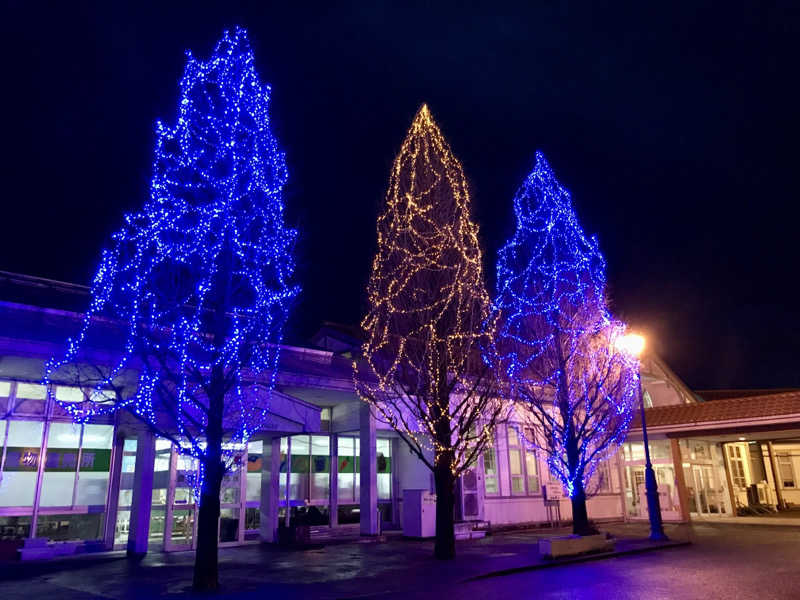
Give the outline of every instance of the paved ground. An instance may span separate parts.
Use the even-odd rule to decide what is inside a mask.
[[[513,532],[459,544],[457,560],[441,564],[430,558],[431,544],[398,540],[375,544],[348,544],[288,553],[259,545],[221,550],[221,574],[227,596],[241,598],[358,598],[379,600],[397,598],[433,598],[437,600],[521,598],[586,599],[620,600],[631,599],[787,599],[800,597],[800,528],[701,524],[667,531],[674,538],[692,537],[692,545],[476,580],[474,576],[536,563],[536,532]],[[192,553],[152,554],[139,563],[119,556],[81,557],[55,563],[0,565],[0,599],[11,600],[49,597],[53,599],[185,597],[191,576]],[[608,526],[617,537],[630,538],[647,534],[643,525]]]

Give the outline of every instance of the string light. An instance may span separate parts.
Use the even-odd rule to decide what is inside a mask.
[[[355,386],[359,396],[373,407],[377,417],[389,424],[417,449],[417,454],[431,469],[423,450],[432,450],[435,465],[446,459],[452,475],[462,474],[489,440],[494,418],[500,410],[483,387],[476,389],[474,364],[480,366],[479,343],[493,333],[481,326],[489,317],[489,299],[484,283],[477,225],[470,219],[470,196],[463,171],[426,105],[418,111],[392,167],[385,207],[377,222],[378,245],[368,285],[369,310],[360,325],[367,336],[361,359],[353,362]],[[442,430],[450,433],[442,440]]]
[[[497,268],[497,292],[491,313],[497,320],[497,333],[485,350],[483,358],[500,369],[510,384],[510,393],[539,437],[527,435],[525,443],[546,455],[550,471],[562,482],[565,492],[572,498],[583,495],[599,463],[613,455],[626,437],[637,395],[639,371],[637,358],[619,351],[615,340],[624,333],[625,325],[612,317],[608,309],[605,288],[605,263],[596,238],[586,238],[573,209],[569,192],[559,184],[543,155],[537,151],[536,165],[514,197],[516,231],[499,253]]]
[[[180,86],[179,112],[174,127],[158,121],[149,199],[141,212],[125,215],[123,227],[113,235],[111,248],[104,251],[91,287],[91,302],[78,335],[68,340],[65,353],[47,362],[44,379],[52,397],[78,421],[125,408],[177,443],[178,450],[204,464],[209,455],[206,445],[209,423],[209,388],[220,383],[220,368],[225,381],[223,460],[229,469],[246,442],[266,421],[270,393],[274,386],[281,340],[290,305],[300,289],[293,284],[295,231],[284,225],[282,189],[288,178],[284,155],[271,131],[269,113],[270,86],[260,83],[245,29],[224,32],[208,61],[197,60],[189,53]],[[78,378],[84,385],[86,402],[59,402],[50,383]],[[96,367],[92,347],[108,348],[116,358],[109,367]]]

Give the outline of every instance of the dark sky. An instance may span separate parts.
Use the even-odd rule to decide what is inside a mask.
[[[532,166],[536,148],[544,151],[561,182],[571,190],[578,215],[588,233],[596,233],[607,259],[614,312],[647,333],[652,345],[693,388],[800,386],[800,333],[797,159],[800,136],[799,21],[797,2],[633,3],[616,13],[566,2],[555,8],[532,7],[556,2],[520,2],[515,9],[464,2],[362,2],[349,4],[294,2],[147,3],[5,2],[3,12],[3,225],[0,237],[0,269],[87,284],[97,264],[99,251],[126,212],[138,208],[147,195],[155,119],[173,120],[185,48],[206,58],[223,29],[239,23],[249,29],[261,77],[273,85],[272,118],[291,170],[286,198],[289,220],[300,229],[299,276],[304,292],[292,318],[288,340],[300,342],[324,319],[356,323],[364,307],[364,288],[375,243],[375,223],[391,164],[419,103],[426,101],[465,168],[474,193],[474,218],[480,223],[488,277],[493,286],[496,250],[512,231],[512,195]]]

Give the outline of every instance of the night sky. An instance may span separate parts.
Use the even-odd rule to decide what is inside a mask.
[[[512,230],[512,196],[532,166],[536,149],[544,151],[562,184],[571,190],[578,215],[586,231],[597,235],[608,263],[608,280],[615,313],[646,333],[652,346],[692,388],[800,386],[800,249],[797,236],[800,24],[796,2],[707,3],[632,3],[617,14],[564,2],[560,8],[531,8],[529,1],[507,10],[465,2],[363,2],[349,4],[293,2],[214,3],[147,3],[5,2],[1,20],[3,53],[3,224],[0,239],[0,269],[87,284],[98,262],[99,252],[125,212],[137,209],[148,195],[154,120],[174,121],[185,48],[207,58],[222,30],[238,24],[248,27],[261,78],[273,85],[272,120],[291,172],[286,197],[288,220],[300,230],[298,276],[304,292],[291,321],[286,341],[303,344],[323,319],[357,324],[364,308],[366,279],[375,244],[375,224],[393,158],[420,103],[427,102],[467,173],[473,192],[473,217],[480,223],[488,283],[493,286],[496,251]]]

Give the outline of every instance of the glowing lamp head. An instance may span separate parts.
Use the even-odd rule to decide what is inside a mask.
[[[640,357],[644,350],[645,346],[645,338],[638,334],[632,333],[628,333],[618,337],[615,344],[618,350],[631,356]]]

